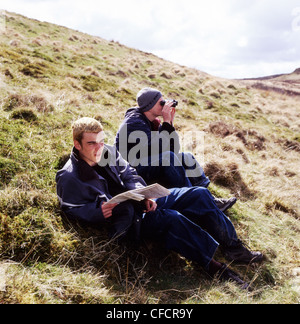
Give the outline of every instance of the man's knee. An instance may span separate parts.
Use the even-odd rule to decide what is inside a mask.
[[[209,200],[213,200],[213,197],[211,193],[208,188],[203,187],[199,187],[197,186],[192,188],[192,196],[195,197],[201,197],[202,199]]]
[[[202,206],[205,202],[206,205],[209,201],[209,203],[214,200],[213,197],[210,192],[207,188],[201,187],[195,186],[197,187],[183,188],[175,190],[176,198],[178,201],[186,207],[188,207],[195,204],[196,203],[201,205],[198,206]]]

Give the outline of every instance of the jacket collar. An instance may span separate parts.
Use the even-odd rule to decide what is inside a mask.
[[[147,123],[152,129],[152,125],[153,123],[143,114],[138,107],[135,107],[133,108],[128,109],[125,115],[125,119],[127,118],[128,120],[132,118],[142,119],[145,123]]]
[[[74,147],[71,154],[71,160],[77,167],[79,177],[81,181],[86,182],[93,180],[100,178],[99,177],[95,170],[86,162],[82,159],[80,158],[79,151]]]

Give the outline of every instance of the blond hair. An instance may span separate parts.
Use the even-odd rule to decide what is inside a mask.
[[[79,142],[81,145],[81,142],[83,138],[83,134],[86,133],[98,133],[103,131],[103,128],[100,122],[92,118],[84,117],[74,122],[72,126],[73,132],[73,138],[74,142],[75,140]]]

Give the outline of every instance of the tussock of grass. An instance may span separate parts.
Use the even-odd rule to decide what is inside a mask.
[[[205,170],[205,174],[211,179],[211,181],[221,186],[228,188],[233,194],[241,199],[246,200],[252,199],[254,196],[254,192],[251,192],[247,185],[244,181],[242,177],[237,164],[235,163],[224,165],[212,161],[212,162],[206,164]]]
[[[119,44],[50,24],[44,23],[6,12],[6,31],[0,35],[0,271],[5,276],[5,283],[0,281],[0,303],[295,303],[299,302],[299,232],[299,187],[300,179],[299,158],[300,118],[298,97],[267,90],[253,89],[251,81],[239,81],[219,79],[193,69],[186,68]],[[116,132],[127,108],[134,106],[136,93],[145,86],[156,87],[168,97],[180,101],[175,123],[182,137],[188,131],[205,131],[204,148],[194,141],[187,143],[187,148],[199,157],[212,181],[210,188],[213,194],[220,197],[238,196],[239,202],[227,213],[234,223],[241,238],[250,246],[266,253],[268,259],[263,265],[247,267],[232,266],[253,284],[253,293],[242,292],[232,283],[211,282],[197,266],[148,242],[137,249],[129,245],[119,246],[107,240],[106,232],[89,231],[65,221],[61,216],[55,192],[55,175],[67,159],[72,147],[70,128],[73,121],[84,116],[95,117],[103,123],[109,144],[113,144]],[[297,82],[288,84],[296,92]]]

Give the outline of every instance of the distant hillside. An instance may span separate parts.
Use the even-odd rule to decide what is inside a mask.
[[[292,73],[286,74],[281,74],[250,79],[243,79],[243,80],[251,82],[252,87],[257,89],[269,91],[270,90],[278,93],[285,94],[289,96],[300,96],[300,67]]]
[[[155,56],[117,43],[52,24],[30,19],[7,11],[5,15],[5,29],[0,35],[0,277],[0,303],[190,303],[299,303],[300,217],[299,205],[300,179],[299,159],[300,149],[299,72],[255,80],[228,80],[215,77],[200,71],[166,61]],[[210,189],[214,195],[221,197],[237,196],[239,201],[228,213],[242,239],[253,248],[265,252],[269,259],[259,267],[233,267],[253,283],[254,292],[249,294],[239,291],[234,285],[212,282],[195,265],[152,245],[142,246],[137,253],[129,247],[119,247],[108,241],[105,233],[93,231],[89,233],[62,220],[56,195],[55,175],[68,158],[73,144],[70,132],[72,122],[83,116],[94,117],[101,121],[107,134],[107,140],[111,145],[127,108],[134,106],[137,92],[147,86],[158,88],[168,97],[179,101],[175,125],[183,139],[183,150],[194,152],[212,181]],[[204,146],[198,141],[197,132],[204,134]]]
[[[255,78],[246,78],[242,80],[263,80],[280,79],[292,80],[299,81],[300,79],[300,68],[297,68],[294,72],[286,74],[280,74],[268,76],[266,76]]]

